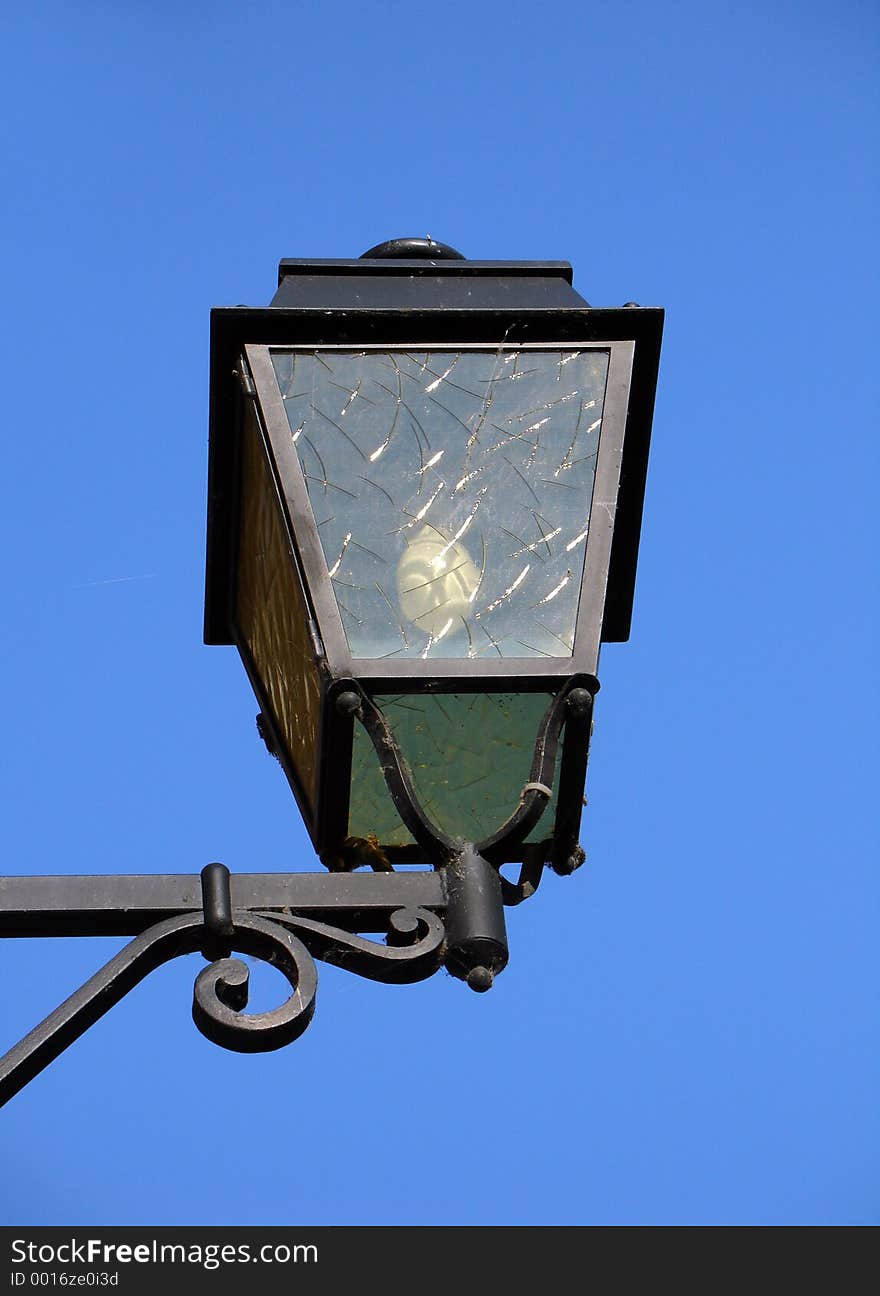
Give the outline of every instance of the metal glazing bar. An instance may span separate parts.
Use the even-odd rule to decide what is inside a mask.
[[[578,843],[582,805],[581,795],[585,781],[592,726],[593,703],[595,690],[580,688],[571,692],[568,697],[567,736],[566,749],[560,771],[558,806],[552,841],[550,864],[554,871],[563,876],[572,874],[584,861],[584,851]]]

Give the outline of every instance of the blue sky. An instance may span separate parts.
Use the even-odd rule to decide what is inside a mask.
[[[5,634],[2,856],[8,873],[195,872],[214,858],[241,872],[313,868],[312,854],[284,780],[255,735],[253,698],[234,649],[202,647],[209,307],[269,302],[281,256],[348,257],[397,234],[431,234],[475,258],[569,259],[590,303],[662,305],[668,310],[631,643],[605,647],[583,835],[588,864],[570,880],[548,876],[536,898],[509,915],[511,964],[489,996],[475,996],[444,974],[418,987],[380,987],[322,968],[315,1024],[288,1050],[258,1058],[226,1054],[199,1036],[188,1015],[198,955],[157,971],[4,1110],[0,1222],[23,1224],[783,1224],[877,1223],[876,442],[877,9],[869,3],[576,3],[379,4],[35,3],[5,13],[0,60],[4,402],[3,563]],[[4,942],[0,1045],[12,1044],[114,952],[120,941]],[[256,980],[266,1007],[280,989],[269,974]],[[204,1135],[218,1121],[227,1132],[218,1149]]]

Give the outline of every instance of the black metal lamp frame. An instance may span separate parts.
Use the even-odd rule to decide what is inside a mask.
[[[236,642],[261,708],[260,727],[267,744],[282,766],[320,857],[329,862],[339,850],[339,825],[348,822],[349,771],[352,757],[352,713],[333,705],[333,698],[358,680],[368,729],[378,713],[369,698],[385,693],[545,692],[561,697],[581,677],[595,694],[600,639],[618,637],[624,627],[605,623],[606,594],[621,578],[612,565],[614,550],[607,526],[591,525],[571,657],[421,660],[397,660],[352,658],[310,509],[305,480],[289,435],[286,415],[272,374],[271,347],[243,343],[233,371],[241,383],[240,399],[256,403],[266,454],[277,470],[288,517],[297,519],[288,536],[290,550],[297,553],[310,606],[316,619],[325,692],[318,744],[318,787],[315,808],[303,792],[298,769],[274,723],[272,705],[231,611],[221,623],[217,549],[228,532],[237,529],[218,517],[219,505],[209,512],[209,576],[206,625],[211,642]],[[628,398],[633,382],[635,343],[627,339],[601,343],[611,359],[595,499],[619,501],[621,468],[626,448],[639,439],[642,428],[627,428]],[[587,743],[569,725],[561,745],[557,827],[553,834],[552,863],[560,868],[576,843],[586,769]],[[437,841],[421,834],[398,808],[414,839],[414,845],[386,847],[388,858],[395,863],[420,863],[435,857]],[[522,860],[525,834],[503,832],[493,839],[493,863]],[[579,330],[555,314],[542,322],[546,339],[563,332],[572,346]],[[232,439],[232,429],[220,419],[214,442],[215,459],[223,454],[224,437]],[[495,315],[480,315],[479,328],[488,336],[496,336],[500,326]],[[387,335],[390,321],[381,318],[372,325]],[[294,336],[298,318],[288,319],[289,336]],[[603,505],[593,502],[592,514],[601,514]],[[262,322],[249,320],[249,328],[258,329]],[[227,601],[231,582],[222,587]]]
[[[350,716],[329,704],[341,681],[354,677],[371,697],[389,693],[545,692],[556,695],[577,674],[595,680],[601,643],[627,640],[629,634],[663,311],[629,305],[614,309],[592,309],[572,287],[572,266],[562,262],[482,262],[466,260],[442,245],[399,239],[352,261],[282,260],[278,292],[269,308],[222,307],[212,311],[208,547],[205,622],[206,643],[236,644],[261,707],[261,732],[284,770],[319,857],[329,865],[339,853],[348,820],[353,727]],[[572,655],[463,659],[354,659],[348,644],[272,364],[272,351],[352,349],[363,350],[573,349],[605,351],[609,362],[601,438]],[[271,472],[317,645],[320,720],[315,740],[316,788],[306,793],[297,763],[276,724],[275,709],[236,616],[237,538],[240,534],[242,426],[255,415],[264,456]],[[560,778],[572,797],[558,796],[562,845],[554,844],[553,864],[559,864],[573,830],[576,839],[586,766],[584,748],[567,729],[560,753]],[[385,847],[391,863],[423,863],[427,858],[417,834],[413,844]],[[512,851],[507,860],[521,862],[524,854]]]

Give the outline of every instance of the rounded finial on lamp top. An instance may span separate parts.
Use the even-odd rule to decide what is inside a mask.
[[[420,238],[401,238],[389,240],[376,245],[361,255],[361,259],[398,259],[461,260],[466,259],[463,254],[448,245],[437,242],[428,236]]]

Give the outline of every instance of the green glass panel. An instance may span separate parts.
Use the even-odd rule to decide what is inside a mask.
[[[515,810],[524,784],[528,782],[535,743],[541,721],[551,700],[548,694],[493,694],[396,695],[375,697],[409,766],[417,798],[431,822],[449,835],[477,842],[495,832]],[[394,809],[372,743],[362,726],[355,725],[348,833],[351,837],[374,838],[385,845],[407,846],[413,839]],[[556,788],[553,798],[529,840],[540,840],[551,833],[555,812]]]
[[[355,658],[570,657],[582,581],[609,358],[608,350],[503,348],[460,350],[352,350],[272,351],[272,360],[347,638]]]

